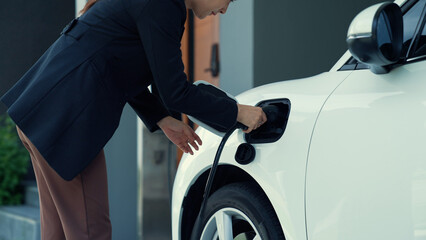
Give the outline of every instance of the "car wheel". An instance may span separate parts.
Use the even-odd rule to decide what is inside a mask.
[[[193,229],[191,239],[212,240],[231,240],[229,239],[242,240],[246,239],[255,240],[276,240],[285,239],[279,221],[271,204],[263,192],[247,183],[234,183],[225,186],[215,192],[208,200],[205,210],[204,216],[197,220],[202,222],[202,227],[199,229]]]

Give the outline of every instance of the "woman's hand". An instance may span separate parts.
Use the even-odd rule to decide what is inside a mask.
[[[267,119],[266,115],[260,107],[255,107],[247,105],[237,104],[238,108],[238,112],[237,121],[243,124],[249,128],[243,132],[248,133],[258,128],[267,121]]]
[[[185,153],[189,153],[193,156],[193,152],[189,144],[191,144],[194,149],[197,150],[199,149],[198,145],[202,145],[202,142],[198,135],[193,131],[193,129],[186,124],[172,117],[168,116],[160,120],[157,124],[163,131],[168,138]]]

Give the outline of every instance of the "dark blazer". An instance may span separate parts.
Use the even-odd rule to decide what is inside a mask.
[[[221,125],[228,129],[235,124],[238,110],[235,101],[226,97],[216,97],[200,89],[187,81],[181,57],[180,44],[186,17],[186,8],[183,0],[100,0],[87,12],[64,28],[60,36],[22,78],[0,99],[8,108],[9,115],[37,148],[53,169],[66,180],[71,180],[85,168],[110,139],[118,126],[124,105],[128,102],[151,131],[158,129],[156,123],[169,114],[167,109],[188,114],[205,121]],[[158,89],[159,97],[152,94],[147,88],[151,84],[155,84]]]

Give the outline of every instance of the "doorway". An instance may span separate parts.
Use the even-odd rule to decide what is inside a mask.
[[[220,19],[219,15],[213,16],[209,16],[201,20],[193,16],[192,10],[188,10],[188,16],[185,27],[186,29],[182,38],[182,54],[185,67],[185,72],[188,77],[188,81],[193,82],[200,80],[206,81],[216,86],[220,87],[220,78],[219,31]],[[190,121],[185,114],[182,114],[182,120],[194,128],[194,131],[198,126]],[[177,165],[178,165],[183,153],[178,147],[177,150]]]

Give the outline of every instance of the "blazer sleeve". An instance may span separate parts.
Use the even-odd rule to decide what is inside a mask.
[[[143,92],[128,100],[129,105],[132,107],[140,118],[151,132],[153,132],[159,129],[157,122],[166,117],[170,115],[167,110],[163,105],[158,98],[147,89],[146,88]]]
[[[187,114],[197,118],[207,123],[210,122],[217,124],[227,129],[233,126],[236,122],[238,110],[235,100],[228,97],[217,97],[207,92],[188,82],[184,69],[180,47],[181,38],[184,28],[184,24],[186,17],[186,8],[183,0],[150,0],[144,8],[136,21],[139,34],[146,53],[154,81],[158,89],[160,97],[168,109]]]

